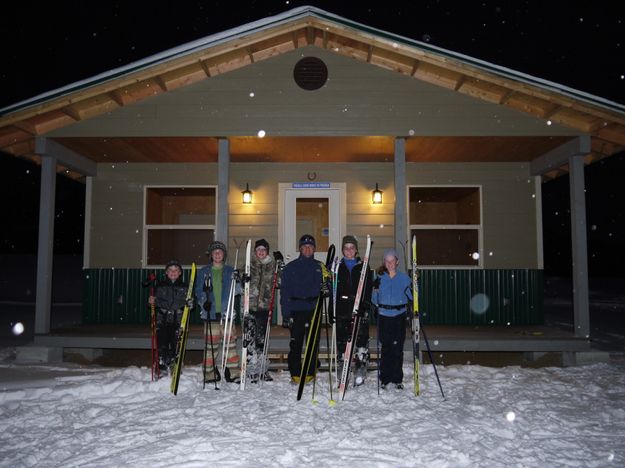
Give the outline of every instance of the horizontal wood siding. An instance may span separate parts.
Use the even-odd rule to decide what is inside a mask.
[[[413,135],[431,136],[454,135],[458,136],[481,135],[574,135],[579,133],[555,124],[548,126],[544,120],[384,69],[317,48],[306,47],[221,75],[117,109],[113,112],[76,123],[71,126],[51,132],[48,136],[203,136],[256,135],[262,128],[269,136],[290,135]],[[316,91],[306,91],[299,88],[293,80],[293,67],[304,54],[323,58],[327,65],[329,77],[326,85]]]
[[[392,246],[394,242],[394,193],[392,185],[393,165],[389,163],[312,163],[308,164],[298,163],[282,164],[260,163],[232,163],[230,170],[230,194],[229,199],[230,221],[230,238],[239,242],[248,238],[256,239],[263,237],[269,242],[272,250],[278,249],[279,183],[307,182],[309,174],[316,173],[316,182],[344,182],[346,186],[346,234],[353,234],[363,241],[369,233],[375,241],[371,263],[377,265],[381,262],[383,250]],[[371,192],[375,187],[376,181],[384,192],[386,203],[375,206],[371,204]],[[253,193],[253,205],[245,205],[241,203],[241,192],[248,183]]]
[[[98,268],[137,268],[142,266],[143,212],[144,185],[217,185],[216,164],[181,164],[171,163],[157,164],[135,163],[133,164],[98,164],[98,176],[93,178],[91,214],[89,267]]]
[[[538,239],[536,220],[536,204],[541,202],[535,194],[535,185],[527,164],[517,163],[451,163],[447,164],[425,163],[407,163],[406,179],[407,185],[431,185],[438,186],[473,185],[482,187],[483,255],[483,267],[490,269],[521,268],[539,268]]]

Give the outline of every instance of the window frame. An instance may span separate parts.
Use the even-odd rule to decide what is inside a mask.
[[[216,234],[219,223],[219,213],[218,209],[219,203],[219,194],[218,185],[212,184],[201,185],[193,184],[151,184],[143,186],[143,207],[142,230],[142,262],[143,268],[164,268],[165,265],[147,263],[148,257],[148,233],[150,229],[194,230],[213,230],[213,239]],[[176,188],[180,189],[193,188],[211,188],[215,190],[215,223],[206,225],[202,224],[147,224],[147,210],[148,190],[156,188]],[[187,264],[183,264],[183,267],[191,267]]]
[[[476,230],[478,234],[478,252],[479,256],[477,265],[420,265],[417,257],[418,269],[484,269],[483,242],[483,185],[481,184],[414,184],[410,184],[406,186],[406,202],[407,234],[408,244],[410,245],[412,241],[412,236],[411,234],[413,230]],[[410,190],[413,188],[438,188],[442,189],[449,188],[474,188],[478,189],[479,205],[479,224],[474,224],[470,225],[466,224],[411,224],[410,213]]]

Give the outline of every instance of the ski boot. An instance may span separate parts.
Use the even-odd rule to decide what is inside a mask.
[[[226,367],[225,370],[225,378],[226,382],[238,384],[242,383],[239,376],[233,376],[232,377],[230,368]]]

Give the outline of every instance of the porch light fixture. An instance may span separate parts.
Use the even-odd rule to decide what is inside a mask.
[[[375,204],[382,204],[383,198],[383,193],[378,187],[378,183],[376,183],[375,191],[374,189],[372,192],[372,203]]]
[[[240,193],[242,193],[242,203],[245,204],[251,204],[252,202],[252,193],[249,189],[249,185],[250,184],[246,183],[246,189]]]

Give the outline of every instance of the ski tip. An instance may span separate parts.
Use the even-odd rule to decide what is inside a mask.
[[[318,400],[312,400],[312,404],[315,405],[319,404],[318,403]]]
[[[336,404],[336,400],[329,400],[329,405],[330,407],[334,407]]]

